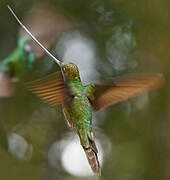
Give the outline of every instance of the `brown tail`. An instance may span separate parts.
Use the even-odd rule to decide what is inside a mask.
[[[95,144],[94,141],[91,141],[91,145],[88,147],[87,148],[83,147],[84,150],[86,154],[86,156],[91,167],[91,168],[96,175],[101,176],[101,170],[100,165],[99,163],[97,154],[98,152]]]

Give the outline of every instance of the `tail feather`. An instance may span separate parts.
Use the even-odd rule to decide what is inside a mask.
[[[92,171],[96,174],[96,175],[101,176],[101,170],[97,154],[98,154],[98,151],[94,140],[93,139],[93,134],[90,138],[87,134],[85,130],[85,132],[83,131],[77,131],[78,136],[79,134],[80,141],[85,153],[90,166],[91,166]],[[92,135],[92,132],[91,133]]]
[[[85,148],[84,146],[83,148],[86,154],[86,156],[91,167],[91,168],[96,175],[101,176],[101,170],[100,165],[98,159],[97,153],[94,149],[94,148],[90,146],[90,147]]]

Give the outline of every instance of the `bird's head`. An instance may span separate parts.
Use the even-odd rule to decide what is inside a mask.
[[[61,67],[65,76],[70,78],[74,78],[79,77],[79,72],[78,68],[75,64],[68,62],[62,62],[61,65]]]

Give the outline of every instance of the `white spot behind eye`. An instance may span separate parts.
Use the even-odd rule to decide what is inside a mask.
[[[30,45],[26,44],[25,43],[24,48],[25,52],[31,52],[31,48]]]

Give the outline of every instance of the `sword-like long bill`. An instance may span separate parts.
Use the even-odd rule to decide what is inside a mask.
[[[9,5],[7,6],[10,11],[14,17],[20,25],[29,35],[33,40],[35,42],[45,51],[47,55],[49,55],[60,67],[61,62],[55,57],[41,44],[34,36],[22,23],[16,15],[10,6]]]

